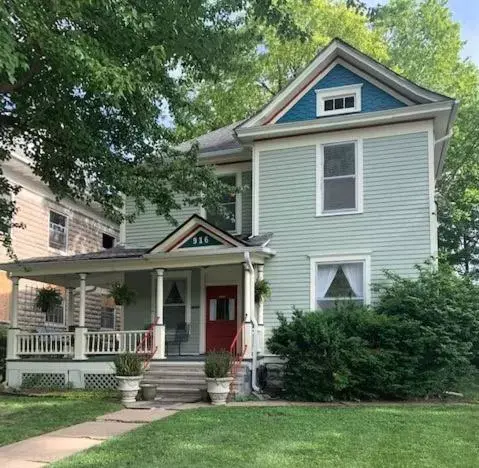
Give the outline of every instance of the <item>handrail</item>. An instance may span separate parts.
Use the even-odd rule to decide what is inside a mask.
[[[237,350],[237,346],[238,340],[242,331],[244,327],[244,321],[238,328],[237,332],[230,346],[230,354],[234,357],[233,361],[231,365],[230,373],[232,380],[230,386],[230,395],[233,390],[233,386],[235,382],[237,373],[241,365],[247,350],[247,345],[245,344],[242,350],[238,354]]]
[[[158,346],[153,347],[154,343],[153,336],[153,328],[157,325],[158,321],[158,317],[157,316],[153,322],[150,325],[146,331],[142,339],[138,345],[136,350],[136,354],[143,354],[145,357],[143,367],[145,370],[148,366],[151,360],[155,354],[158,348]],[[146,349],[144,346],[147,341],[150,336],[152,347],[150,354],[142,352],[141,351],[149,348],[147,345]]]
[[[142,339],[137,346],[136,351],[137,355],[138,354],[143,350],[145,349],[144,345],[150,335],[152,335],[153,329],[157,323],[158,321],[158,317],[156,317],[154,321],[153,321],[145,332],[143,337]]]
[[[232,355],[237,355],[236,348],[237,350],[237,347],[238,339],[242,330],[244,326],[244,322],[242,322],[238,328],[233,340],[230,346],[230,348],[229,350]]]

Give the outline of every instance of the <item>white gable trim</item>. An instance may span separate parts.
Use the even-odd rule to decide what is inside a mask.
[[[186,248],[179,249],[178,247],[195,235],[196,232],[200,229],[207,231],[210,235],[220,242],[224,243],[224,246],[218,246],[196,247],[195,250],[230,248],[233,247],[244,247],[244,244],[213,226],[205,220],[197,216],[195,216],[188,221],[182,226],[172,235],[168,237],[163,241],[156,245],[148,254],[149,255],[173,251],[182,250],[180,251],[191,250]]]
[[[315,77],[315,72],[331,60],[335,58],[342,58],[348,61],[360,63],[364,67],[364,72],[368,77],[368,81],[370,81],[370,74],[384,82],[384,85],[394,87],[409,99],[425,103],[436,102],[447,98],[422,88],[403,78],[379,64],[369,57],[357,51],[351,47],[337,40],[333,40],[326,48],[322,50],[312,62],[291,82],[281,91],[257,114],[238,127],[238,129],[253,127],[259,125],[270,115],[281,110],[282,106],[289,105],[288,100],[297,90],[304,86],[308,87],[308,81],[315,82],[322,77],[322,73]],[[325,71],[332,65],[330,62]]]

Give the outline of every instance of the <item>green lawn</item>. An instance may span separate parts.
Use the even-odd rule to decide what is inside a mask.
[[[54,468],[67,467],[173,467],[250,467],[402,467],[478,467],[479,457],[479,406],[471,405],[429,406],[405,405],[399,406],[332,408],[283,407],[202,409],[180,412],[170,418],[153,423],[56,464]]]
[[[94,392],[76,392],[72,391],[52,396],[30,397],[8,396],[0,396],[0,446],[35,436],[63,427],[94,419],[99,415],[120,409],[121,405],[111,399],[111,394]]]

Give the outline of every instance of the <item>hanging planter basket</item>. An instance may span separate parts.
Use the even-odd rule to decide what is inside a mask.
[[[35,306],[39,309],[44,313],[49,311],[62,304],[62,297],[60,293],[54,288],[50,287],[45,287],[47,288],[42,288],[37,291],[35,302]]]
[[[110,289],[110,295],[114,300],[116,305],[120,306],[127,305],[135,302],[136,296],[136,292],[128,287],[128,285],[117,282],[113,283]]]
[[[255,303],[258,304],[261,302],[263,302],[271,297],[271,287],[268,281],[267,281],[263,279],[261,280],[257,280],[255,283]]]

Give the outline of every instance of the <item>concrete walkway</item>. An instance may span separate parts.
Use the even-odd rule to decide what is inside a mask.
[[[8,445],[0,448],[0,468],[34,468],[43,466],[99,444],[113,437],[133,430],[144,424],[170,416],[177,411],[172,410],[158,409],[125,409],[98,417],[96,421],[89,421]]]

